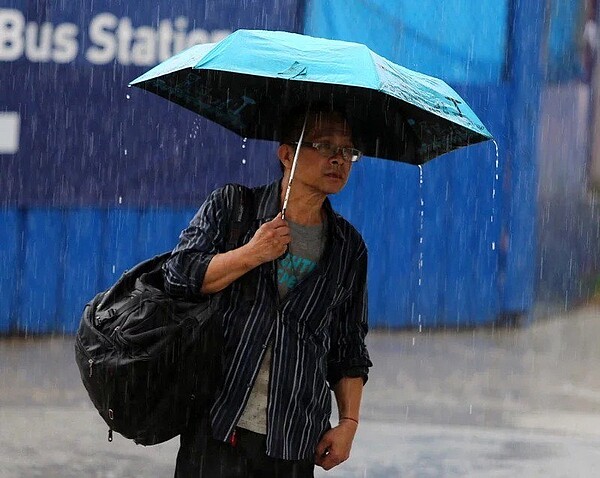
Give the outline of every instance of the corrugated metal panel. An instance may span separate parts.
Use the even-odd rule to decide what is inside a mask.
[[[17,287],[20,282],[20,271],[21,267],[20,258],[21,219],[19,210],[15,209],[5,209],[0,211],[0,255],[0,334],[9,332],[11,325],[11,318],[17,314]]]
[[[100,290],[100,268],[105,252],[101,249],[103,233],[103,211],[95,209],[75,209],[66,211],[64,215],[65,231],[64,248],[62,252],[64,268],[61,299],[59,307],[59,318],[56,331],[66,333],[72,333],[76,331],[84,304],[92,298]]]
[[[34,208],[26,211],[24,229],[24,254],[22,270],[22,279],[19,296],[19,314],[17,318],[16,329],[27,334],[50,333],[56,330],[57,313],[61,296],[61,284],[64,272],[63,253],[63,239],[64,235],[63,214],[57,210],[49,210]]]

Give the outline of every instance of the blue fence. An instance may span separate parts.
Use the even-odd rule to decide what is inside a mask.
[[[0,228],[11,233],[1,242],[0,257],[3,272],[0,276],[0,288],[12,294],[2,294],[0,301],[0,333],[13,332],[29,333],[74,332],[84,306],[96,293],[111,286],[125,269],[148,257],[172,249],[180,231],[187,225],[195,210],[166,208],[150,209],[125,208],[121,209],[57,209],[30,208],[6,210],[0,213]]]
[[[124,85],[146,68],[133,63],[136,32],[140,39],[151,25],[156,35],[169,33],[171,49],[184,38],[208,40],[225,31],[241,27],[298,29],[304,1],[162,2],[160,8],[136,9],[135,15],[111,2],[95,3],[94,11],[78,17],[75,10],[58,12],[38,1],[34,12],[27,2],[12,2],[9,9],[0,8],[0,24],[9,16],[23,23],[48,21],[68,33],[70,24],[78,25],[79,33],[71,38],[80,42],[71,62],[33,61],[23,52],[6,51],[6,44],[0,47],[0,83],[12,87],[1,92],[0,114],[18,111],[20,116],[18,151],[1,151],[0,158],[4,174],[0,175],[0,332],[73,333],[84,303],[112,283],[125,269],[143,259],[174,247],[179,232],[187,223],[209,190],[228,181],[251,185],[270,180],[278,173],[271,146],[261,142],[247,142],[145,92],[129,90]],[[474,21],[462,27],[453,23],[446,28],[463,35],[448,36],[442,28],[433,38],[426,35],[431,16],[419,14],[423,7],[412,3],[314,1],[306,3],[306,32],[322,36],[364,41],[375,50],[406,66],[447,78],[475,110],[500,143],[500,156],[497,159],[493,143],[479,145],[450,154],[419,168],[367,158],[356,167],[347,188],[333,202],[362,231],[370,251],[369,279],[371,322],[374,327],[456,327],[489,323],[505,312],[528,313],[533,301],[533,229],[531,193],[535,191],[536,61],[542,16],[535,5],[512,8],[519,2],[480,2],[478,11],[493,28],[485,28]],[[470,50],[464,57],[463,43],[471,41],[464,30],[468,27],[480,26],[489,48]],[[369,29],[348,28],[356,20],[347,15],[369,18]],[[461,50],[466,63],[451,62],[452,47]],[[104,63],[90,65],[90,48],[97,63],[110,54],[114,56]],[[471,9],[470,3],[455,0],[453,8]],[[18,79],[28,78],[29,89],[25,95]],[[408,24],[397,24],[401,6]],[[455,45],[444,44],[444,39],[455,38]],[[66,46],[51,50],[57,56]],[[92,22],[106,22],[92,30]],[[440,22],[447,17],[436,11]],[[429,65],[422,58],[435,58]],[[131,41],[125,49],[123,37]]]
[[[490,323],[504,315],[528,315],[532,309],[536,245],[535,241],[536,135],[541,74],[538,61],[542,35],[543,5],[512,1],[485,1],[474,4],[463,0],[414,2],[403,0],[391,3],[380,0],[353,3],[353,9],[336,0],[310,0],[307,7],[306,30],[314,35],[362,42],[404,66],[440,76],[450,82],[479,115],[499,144],[499,158],[492,143],[475,146],[438,158],[423,166],[421,188],[417,168],[369,161],[367,170],[357,169],[338,206],[363,232],[370,250],[370,290],[372,318],[375,324],[389,326],[457,327]],[[368,210],[360,202],[367,198]],[[364,23],[364,28],[348,27]]]

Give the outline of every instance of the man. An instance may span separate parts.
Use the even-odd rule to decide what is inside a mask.
[[[292,113],[282,131],[282,141],[277,152],[283,171],[282,180],[252,190],[254,222],[236,250],[225,250],[235,187],[227,186],[212,193],[186,229],[165,268],[165,286],[172,295],[193,296],[214,294],[227,289],[227,300],[223,312],[223,360],[222,382],[209,415],[181,436],[181,447],[178,455],[176,477],[312,477],[315,463],[327,470],[347,460],[358,425],[362,389],[371,365],[364,341],[367,331],[367,251],[361,236],[350,224],[332,210],[327,195],[339,192],[346,184],[352,165],[360,156],[353,143],[349,125],[341,115],[321,106],[310,109],[304,140],[301,146],[285,219],[280,213],[306,111]],[[330,386],[338,403],[339,421],[330,428],[331,397]]]

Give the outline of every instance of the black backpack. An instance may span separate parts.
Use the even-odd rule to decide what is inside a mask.
[[[169,297],[164,291],[162,266],[170,256],[168,252],[141,263],[123,274],[111,288],[99,294],[85,306],[75,342],[75,355],[83,383],[93,403],[109,427],[109,442],[114,431],[142,445],[152,445],[166,441],[178,435],[192,420],[208,408],[220,381],[222,339],[219,302],[227,295],[225,291],[197,302]],[[251,206],[249,189],[236,185],[230,224],[228,250],[238,247],[238,241],[249,228]]]

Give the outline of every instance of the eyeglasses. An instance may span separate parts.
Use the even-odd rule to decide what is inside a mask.
[[[325,142],[291,142],[290,145],[296,145],[300,144],[301,146],[310,147],[314,149],[322,156],[328,159],[330,159],[337,155],[341,152],[343,159],[347,162],[357,162],[362,156],[362,152],[356,148],[346,147],[341,147]]]

